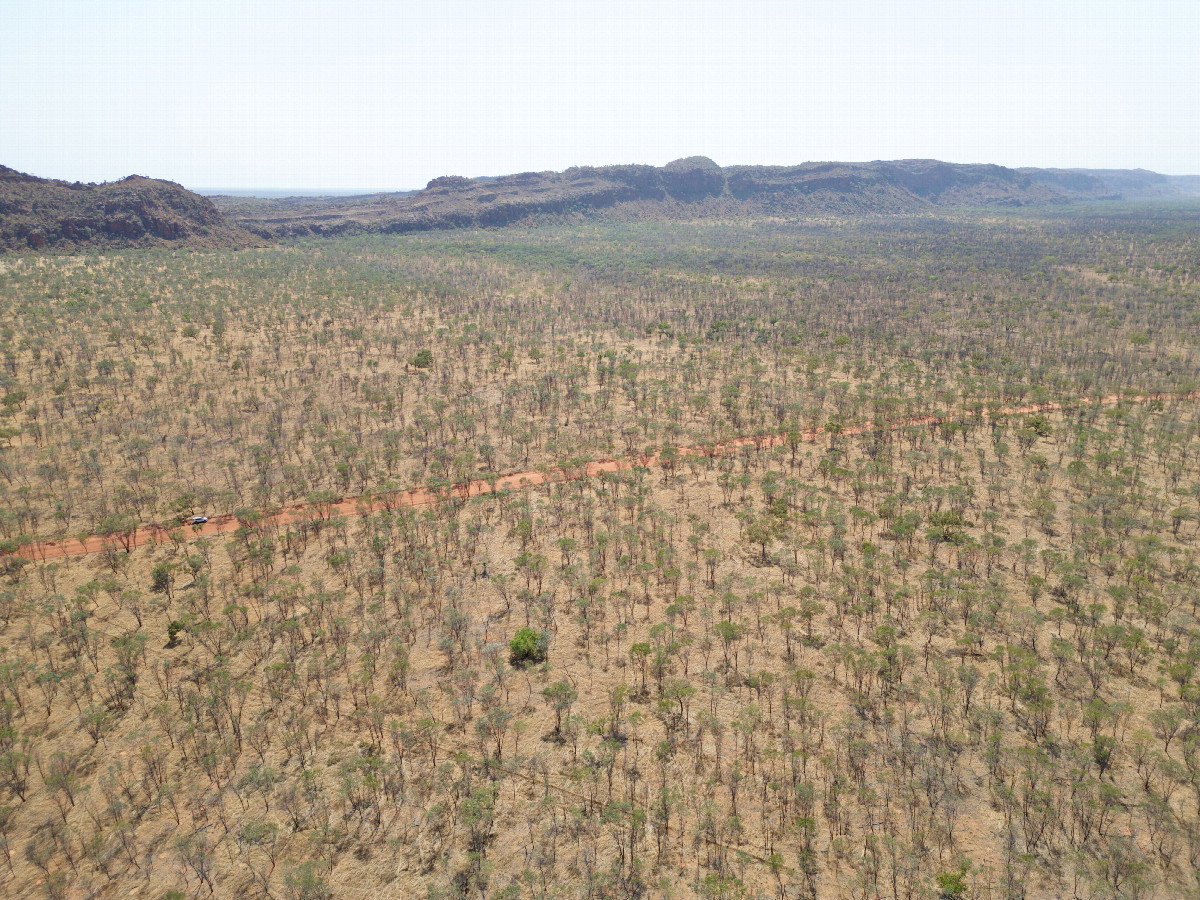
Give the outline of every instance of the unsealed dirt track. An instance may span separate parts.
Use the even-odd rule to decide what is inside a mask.
[[[453,485],[437,493],[426,488],[345,498],[319,507],[303,504],[286,507],[265,521],[269,524],[286,525],[308,519],[319,512],[322,517],[349,516],[395,508],[428,505],[449,500],[462,500],[493,492],[525,488],[555,482],[583,479],[634,468],[663,465],[662,452],[656,454],[589,462],[577,470],[559,469],[525,471]],[[67,539],[34,541],[21,547],[14,555],[37,561],[102,552],[111,549],[131,551],[139,546],[170,541],[169,528],[156,524],[147,524],[119,536],[99,535]],[[1109,395],[1099,398],[1081,398],[1066,404],[1057,402],[1009,407],[981,415],[985,422],[995,415],[1016,415],[1061,411],[1085,406],[1200,399],[1200,391],[1183,394],[1158,393],[1132,396]],[[742,438],[708,446],[675,448],[678,461],[690,456],[721,456],[751,445],[763,450],[786,443],[787,433]],[[869,423],[840,429],[839,436],[853,436],[872,431],[968,422],[968,414],[920,416],[883,424]],[[235,515],[214,516],[201,526],[178,526],[186,541],[219,534],[241,525]],[[830,433],[825,427],[801,433],[802,441],[810,443]]]

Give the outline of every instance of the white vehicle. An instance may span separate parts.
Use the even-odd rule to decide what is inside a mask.
[[[201,516],[193,516],[191,520],[191,524],[196,525],[201,525],[207,523],[209,520],[207,516],[199,515]]]

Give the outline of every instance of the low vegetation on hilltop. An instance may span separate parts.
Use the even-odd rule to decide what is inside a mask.
[[[879,161],[866,163],[812,162],[794,166],[719,166],[706,157],[688,157],[663,166],[629,165],[571,167],[563,172],[532,172],[496,177],[445,176],[431,180],[423,191],[350,197],[261,199],[238,197],[213,198],[231,220],[266,238],[372,232],[398,233],[531,222],[588,220],[687,222],[702,219],[868,215],[929,212],[949,208],[1041,206],[1103,200],[1170,200],[1198,196],[1196,179],[1136,170],[1081,171],[1044,169],[1012,169],[995,165],[962,165],[930,160]]]
[[[28,175],[0,165],[0,251],[55,251],[60,252],[137,247],[178,246],[199,249],[245,247],[261,243],[261,239],[230,223],[209,200],[171,182],[133,175],[116,182],[97,184],[71,183]]]

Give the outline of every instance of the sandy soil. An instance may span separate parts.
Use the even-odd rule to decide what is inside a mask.
[[[414,488],[384,495],[345,497],[326,508],[329,514],[351,516],[393,508],[428,505],[448,499],[466,499],[494,491],[519,489],[555,481],[572,480],[630,469],[636,466],[662,466],[663,460],[660,453],[595,461],[578,471],[552,470],[530,470],[503,475],[494,480],[482,479],[452,486],[439,495],[426,488]],[[146,524],[121,537],[96,535],[70,539],[35,541],[20,548],[15,554],[36,561],[97,553],[112,549],[131,550],[136,547],[170,540],[168,528],[159,524]],[[1200,399],[1200,392],[1192,392],[1183,397],[1162,393],[1124,397],[1112,394],[1097,398],[1080,398],[1070,403],[1055,402],[1007,407],[998,412],[1003,415],[1018,415],[1056,411],[1086,405],[1113,405],[1121,401],[1141,403],[1171,399]],[[677,448],[677,457],[722,455],[752,445],[763,449],[780,445],[787,439],[783,434],[774,434],[741,438],[717,445]],[[878,428],[896,429],[914,426],[936,425],[957,420],[959,416],[939,416],[929,415],[878,425],[871,423],[843,428],[840,435],[853,436]],[[180,526],[187,540],[221,534],[238,525],[237,516],[228,514],[210,517],[206,524],[195,526]],[[268,521],[278,525],[294,524],[310,516],[315,510],[309,503],[286,507]],[[811,443],[829,432],[825,427],[802,432],[802,440]]]

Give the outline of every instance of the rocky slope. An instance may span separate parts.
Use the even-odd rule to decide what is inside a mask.
[[[623,165],[479,178],[448,176],[434,179],[422,191],[343,197],[248,198],[200,196],[172,182],[133,176],[112,183],[86,184],[39,178],[0,165],[0,251],[109,249],[128,247],[179,246],[194,248],[240,247],[293,236],[373,232],[390,233],[597,217],[624,220],[689,220],[698,218],[911,213],[943,207],[1032,206],[1075,202],[1200,197],[1200,178],[1167,176],[1143,170],[1012,169],[994,165],[959,165],[930,160],[858,163],[807,163],[791,167],[719,166],[705,157],[689,157],[663,166]]]
[[[1099,171],[1006,168],[994,165],[959,165],[930,160],[858,163],[807,163],[791,167],[741,166],[721,167],[705,157],[690,157],[659,167],[636,165],[571,168],[561,173],[541,172],[487,178],[443,177],[432,180],[422,192],[331,198],[246,199],[218,197],[213,200],[235,222],[265,237],[369,231],[400,232],[599,215],[622,219],[684,219],[719,216],[794,216],[836,214],[917,212],[938,207],[1024,206],[1089,201],[1180,198],[1200,194],[1196,182],[1141,170]]]
[[[135,175],[112,183],[86,184],[39,178],[0,165],[0,251],[111,249],[128,247],[183,246],[194,248],[216,248],[245,246],[262,241],[236,225],[230,224],[211,201],[174,183]]]

